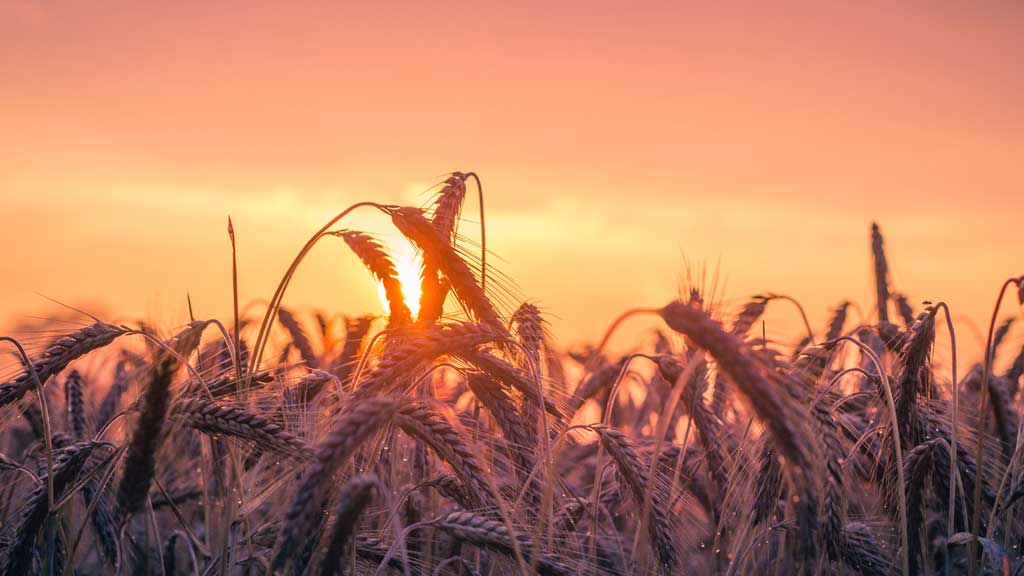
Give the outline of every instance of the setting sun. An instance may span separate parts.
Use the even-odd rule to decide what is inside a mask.
[[[401,285],[405,304],[409,309],[413,317],[418,316],[420,304],[422,259],[418,251],[406,239],[396,239],[388,243],[388,248],[394,264],[397,278]],[[385,311],[390,310],[385,289],[383,282],[377,282],[377,292],[381,305]]]

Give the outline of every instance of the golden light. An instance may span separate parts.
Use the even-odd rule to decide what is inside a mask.
[[[418,316],[421,292],[421,275],[422,259],[415,247],[404,238],[399,238],[388,243],[388,248],[394,264],[398,280],[401,284],[404,300],[413,317]],[[377,289],[378,296],[385,311],[389,310],[386,294],[383,284],[378,282]]]

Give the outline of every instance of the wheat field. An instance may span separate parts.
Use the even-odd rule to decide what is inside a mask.
[[[543,575],[684,574],[1024,574],[1024,472],[1020,389],[1024,350],[1010,345],[1024,299],[1024,276],[998,285],[983,358],[958,358],[950,311],[943,302],[920,302],[891,290],[882,229],[868,226],[876,299],[857,305],[838,294],[827,326],[810,326],[798,301],[775,292],[754,295],[739,309],[727,309],[700,285],[686,286],[681,300],[599,312],[614,322],[585,349],[566,350],[551,340],[541,308],[520,298],[478,245],[459,234],[486,216],[464,217],[463,202],[480,188],[476,174],[455,172],[442,183],[426,208],[361,203],[346,209],[310,237],[272,295],[255,303],[236,302],[234,315],[175,326],[109,323],[99,318],[46,324],[34,334],[3,338],[7,352],[0,389],[0,559],[5,574],[119,574],[178,575],[265,574]],[[288,283],[314,244],[342,241],[380,284],[388,314],[311,309],[288,297]],[[423,263],[414,282],[401,276],[386,246],[369,234],[346,228],[346,216],[356,210],[381,212],[419,251]],[[761,316],[777,305],[804,319],[795,346],[765,340]],[[623,320],[639,315],[659,320],[656,333],[631,333]],[[949,334],[948,362],[932,361],[937,332]],[[634,342],[625,354],[612,354],[607,343],[611,335]]]

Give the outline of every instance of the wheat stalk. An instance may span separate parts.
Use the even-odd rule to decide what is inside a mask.
[[[165,355],[154,363],[149,375],[145,394],[143,398],[136,426],[132,433],[124,463],[124,471],[117,490],[117,506],[123,522],[130,516],[139,511],[148,495],[149,487],[155,472],[156,462],[156,453],[161,443],[163,425],[170,402],[170,386],[179,364],[173,356]]]
[[[513,539],[517,541],[519,549],[525,552],[533,547],[528,537],[518,533],[510,533],[505,524],[468,511],[457,511],[432,521],[430,525],[445,531],[460,540],[488,550],[493,550],[509,557],[514,555]],[[576,573],[573,569],[559,561],[542,554],[533,559],[537,572],[543,576],[562,576]]]
[[[101,322],[96,323],[64,336],[60,338],[47,348],[33,363],[35,367],[35,376],[44,384],[51,377],[60,373],[68,364],[90,352],[109,344],[119,337],[130,332],[127,327],[111,325]],[[26,371],[12,380],[0,385],[0,408],[20,399],[33,385],[33,375]]]
[[[214,402],[199,398],[190,398],[175,403],[171,409],[172,416],[180,420],[183,425],[208,434],[220,435],[253,441],[259,449],[275,452],[286,457],[304,460],[312,457],[313,451],[306,443],[265,418],[238,408],[220,405]]]
[[[355,534],[358,522],[363,510],[371,504],[379,491],[380,481],[374,474],[364,474],[350,478],[342,488],[339,498],[334,510],[334,524],[329,541],[328,547],[321,562],[320,576],[329,576],[341,572],[346,549]]]
[[[317,447],[313,459],[307,466],[286,511],[273,562],[275,569],[283,568],[289,559],[298,560],[298,552],[318,521],[322,506],[327,498],[325,491],[330,478],[339,467],[344,464],[357,448],[390,421],[404,402],[397,397],[378,396],[353,405],[344,413],[338,417],[333,429]]]

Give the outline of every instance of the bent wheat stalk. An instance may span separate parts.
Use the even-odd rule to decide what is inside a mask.
[[[988,386],[993,359],[992,346],[993,331],[999,308],[1006,290],[1012,284],[1016,284],[1018,299],[1024,306],[1024,276],[1006,280],[1001,288],[991,319],[985,351],[983,380],[981,386],[976,461],[978,471],[983,471],[983,458],[986,429]],[[1017,445],[1011,457],[1010,462],[1001,478],[987,528],[987,537],[991,539],[995,524],[996,516],[1000,509],[1007,483],[1016,466],[1021,453],[1021,438],[1024,433],[1024,419],[1022,419],[1017,434]],[[974,518],[972,522],[971,533],[972,537],[968,544],[969,570],[973,576],[976,569],[978,537],[980,531],[981,497],[981,485],[984,483],[979,480],[974,491]]]
[[[119,337],[130,332],[127,327],[111,325],[101,322],[96,323],[60,338],[44,351],[42,355],[34,361],[34,370],[25,372],[10,381],[0,385],[0,408],[20,399],[31,387],[36,377],[43,384],[52,376],[57,375],[72,361],[94,350],[109,344]]]
[[[873,364],[880,379],[889,412],[896,460],[897,483],[900,488],[897,492],[901,530],[901,566],[904,576],[910,576],[910,554],[908,528],[906,496],[903,487],[906,486],[904,478],[904,465],[899,427],[899,422],[892,391],[888,377],[878,357],[868,346],[856,339],[849,336],[844,336],[824,345],[826,348],[846,341],[860,348]]]
[[[214,402],[199,398],[191,398],[176,403],[171,410],[172,416],[177,418],[185,425],[201,432],[238,438],[255,442],[260,449],[276,452],[284,456],[304,460],[311,458],[314,452],[305,442],[263,417],[234,407],[218,405]]]

